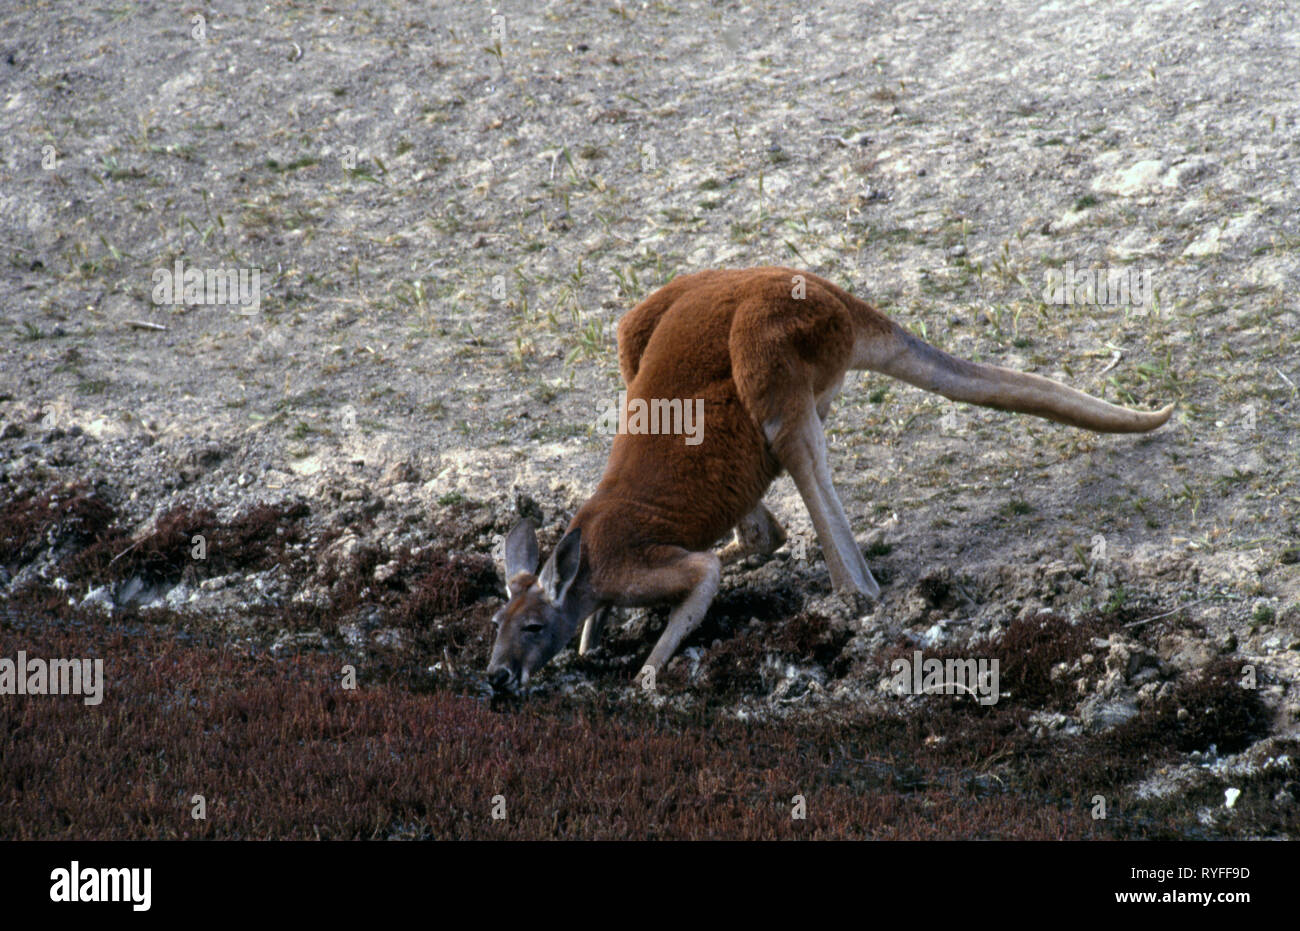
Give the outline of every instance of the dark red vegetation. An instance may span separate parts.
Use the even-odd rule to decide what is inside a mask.
[[[82,484],[41,491],[25,489],[11,494],[0,506],[0,565],[25,563],[35,558],[43,549],[67,546],[82,547],[99,539],[113,523],[115,512],[111,505]]]
[[[102,705],[88,708],[76,696],[8,698],[0,706],[0,735],[6,750],[0,774],[0,835],[9,838],[228,838],[813,837],[1092,836],[1098,829],[1084,813],[972,784],[954,786],[926,765],[904,778],[876,759],[876,738],[847,722],[799,726],[674,720],[639,711],[545,701],[513,715],[493,714],[480,700],[444,694],[419,694],[379,681],[344,690],[338,663],[320,655],[276,661],[218,646],[59,625],[3,629],[1,656],[21,647],[36,656],[104,656],[108,683]],[[195,794],[206,798],[207,820],[189,817]],[[796,794],[807,799],[807,820],[791,819]],[[495,795],[505,797],[506,820],[491,818]]]
[[[799,593],[785,587],[726,590],[691,644],[701,651],[696,676],[671,666],[662,687],[696,696],[688,711],[666,711],[628,697],[626,683],[654,637],[634,627],[613,631],[599,657],[569,663],[593,688],[493,709],[475,676],[486,660],[500,580],[486,554],[456,550],[440,539],[417,551],[363,546],[331,564],[324,555],[338,528],[310,537],[305,505],[254,508],[224,523],[204,509],[179,507],[133,538],[96,491],[74,488],[15,496],[0,507],[0,563],[12,568],[45,553],[77,585],[139,577],[160,581],[278,567],[299,583],[313,578],[330,592],[327,606],[269,605],[254,612],[274,628],[334,630],[344,620],[369,617],[412,634],[402,649],[357,651],[333,647],[278,658],[254,637],[223,637],[222,628],[169,612],[126,609],[112,617],[69,606],[66,593],[35,583],[0,603],[0,656],[102,657],[107,681],[102,705],[85,706],[78,696],[0,696],[0,838],[1064,838],[1276,836],[1295,831],[1296,811],[1273,800],[1300,790],[1283,768],[1242,776],[1233,822],[1204,822],[1202,811],[1223,807],[1220,785],[1159,801],[1138,799],[1135,782],[1195,751],[1234,752],[1269,732],[1267,711],[1229,659],[1174,680],[1169,692],[1119,728],[1071,738],[1044,736],[1031,719],[1036,712],[1069,711],[1079,698],[1052,668],[1075,662],[1123,622],[1101,613],[1074,625],[1053,614],[1012,623],[988,655],[1000,659],[1003,700],[988,707],[961,696],[927,696],[894,703],[742,720],[737,706],[762,707],[772,688],[769,660],[814,667],[869,687],[910,644],[865,657],[846,654],[850,633],[801,608]],[[196,568],[191,551],[195,534],[205,535],[209,562]],[[207,820],[190,818],[195,794],[206,800]],[[343,688],[345,665],[357,668],[357,689]],[[1094,798],[1106,798],[1107,816],[1093,820]],[[808,817],[792,818],[800,796]],[[507,817],[491,816],[501,796]]]

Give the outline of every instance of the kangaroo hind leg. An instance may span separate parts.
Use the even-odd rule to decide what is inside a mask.
[[[765,421],[764,428],[775,454],[790,474],[810,514],[829,569],[833,586],[837,591],[854,590],[878,600],[880,590],[855,541],[851,526],[833,486],[827,462],[825,439],[816,409],[810,400],[785,421],[779,416]]]
[[[637,566],[626,571],[620,585],[626,606],[647,605],[668,602],[675,603],[666,626],[638,676],[644,675],[648,666],[657,673],[662,670],[684,640],[702,621],[718,589],[721,572],[721,563],[717,555],[709,551],[693,552],[676,546],[654,547]]]

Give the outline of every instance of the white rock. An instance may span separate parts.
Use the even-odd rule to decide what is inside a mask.
[[[1126,722],[1139,714],[1135,703],[1128,700],[1108,700],[1099,694],[1093,694],[1078,707],[1078,715],[1081,723],[1087,731],[1094,733],[1103,732]]]
[[[1130,233],[1108,251],[1117,259],[1127,259],[1155,255],[1161,253],[1164,247],[1160,241],[1149,236],[1145,231],[1138,229]]]
[[[1182,255],[1188,257],[1201,257],[1217,254],[1223,250],[1224,246],[1238,239],[1252,226],[1259,215],[1259,211],[1251,211],[1234,219],[1224,226],[1216,226],[1206,230],[1195,240],[1184,249]]]
[[[923,647],[928,648],[932,648],[943,644],[947,638],[946,632],[941,624],[937,623],[926,630],[922,636],[920,642]]]
[[[167,607],[175,610],[192,601],[197,599],[198,593],[192,590],[187,584],[182,582],[174,587],[168,592],[163,600]]]
[[[1114,194],[1126,197],[1132,197],[1155,188],[1159,182],[1164,166],[1160,160],[1144,160],[1135,163],[1127,169],[1103,174],[1094,179],[1091,186],[1094,191]]]
[[[115,606],[110,586],[99,586],[89,591],[82,601],[82,606],[98,605],[111,614]]]
[[[1089,209],[1086,209],[1077,211],[1071,208],[1059,217],[1052,225],[1054,229],[1062,231],[1074,229],[1079,226],[1090,216]]]
[[[1169,168],[1160,179],[1160,185],[1168,190],[1186,186],[1207,174],[1214,164],[1211,159],[1203,157],[1195,157],[1187,160]]]

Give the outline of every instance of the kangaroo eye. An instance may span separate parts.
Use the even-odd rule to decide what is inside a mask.
[[[545,624],[538,622],[531,622],[523,626],[523,630],[527,633],[541,633],[545,628]]]

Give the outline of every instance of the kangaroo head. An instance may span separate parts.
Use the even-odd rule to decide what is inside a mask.
[[[494,691],[511,690],[526,686],[531,675],[562,649],[572,638],[581,619],[582,601],[573,587],[581,566],[580,530],[569,531],[559,542],[539,577],[536,573],[539,555],[535,527],[525,519],[512,529],[505,542],[507,602],[494,616],[497,632],[486,675]]]

